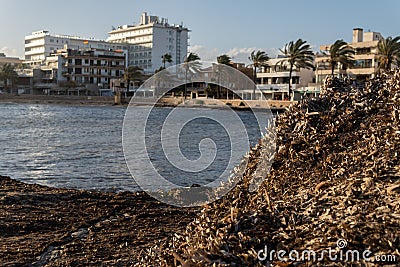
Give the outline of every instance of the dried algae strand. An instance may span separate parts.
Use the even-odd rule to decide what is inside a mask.
[[[150,250],[142,262],[165,266],[266,266],[295,266],[299,264],[288,259],[279,262],[276,258],[260,261],[258,252],[266,247],[270,250],[298,251],[311,250],[320,253],[330,248],[338,251],[338,240],[345,242],[347,246],[341,249],[361,251],[370,250],[375,255],[394,255],[400,260],[400,137],[399,130],[400,114],[400,70],[384,74],[368,82],[366,88],[355,88],[350,82],[330,77],[325,80],[321,94],[318,98],[305,100],[291,107],[276,119],[277,133],[277,150],[271,170],[258,190],[252,193],[246,185],[250,183],[257,166],[266,160],[261,152],[268,140],[262,142],[248,154],[249,161],[242,181],[223,199],[204,207],[198,218],[188,226],[185,233],[170,239]],[[352,262],[338,261],[334,262],[325,256],[323,260],[308,262],[314,266],[348,266]],[[374,264],[360,260],[355,264],[374,267]]]

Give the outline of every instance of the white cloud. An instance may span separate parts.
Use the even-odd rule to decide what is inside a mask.
[[[7,56],[14,57],[18,57],[19,55],[18,56],[18,51],[15,49],[11,49],[7,47],[2,47],[1,49],[0,47],[0,52],[5,54]]]
[[[233,61],[241,63],[244,63],[249,64],[249,60],[248,58],[252,51],[256,50],[263,50],[253,47],[249,48],[233,48],[229,50],[226,54],[232,57]]]
[[[200,56],[201,60],[206,61],[208,61],[215,62],[217,57],[218,56],[222,53],[217,49],[215,48],[213,49],[209,49],[201,45],[191,45],[189,51],[197,54]]]
[[[233,48],[228,51],[224,51],[214,48],[215,49],[210,49],[202,45],[192,45],[190,51],[196,53],[200,56],[201,60],[215,62],[217,57],[220,55],[225,54],[229,55],[234,60],[232,61],[240,63],[251,64],[248,58],[252,51],[257,51],[259,50],[264,51],[272,58],[276,57],[279,51],[279,49],[272,48],[266,49],[259,48],[255,47]]]

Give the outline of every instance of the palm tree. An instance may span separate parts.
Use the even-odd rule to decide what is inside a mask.
[[[137,66],[129,66],[126,70],[125,68],[124,77],[124,78],[127,82],[127,88],[128,92],[129,90],[130,81],[136,82],[140,82],[143,81],[144,77],[143,73],[143,69]]]
[[[381,39],[378,44],[378,49],[379,69],[382,70],[390,70],[392,66],[392,63],[396,63],[397,65],[400,60],[400,36],[394,38],[390,37],[389,37],[385,39]]]
[[[312,69],[314,68],[314,55],[309,44],[301,39],[299,39],[295,42],[291,41],[285,45],[283,49],[280,49],[281,53],[286,57],[284,59],[277,63],[282,65],[285,63],[289,63],[289,100],[291,99],[292,91],[291,87],[291,83],[293,68],[296,67],[299,69],[301,68]]]
[[[331,67],[331,74],[333,77],[334,73],[334,68],[335,70],[337,64],[340,63],[345,66],[348,66],[352,64],[352,60],[354,60],[353,56],[355,53],[354,49],[349,46],[345,41],[341,40],[337,40],[334,44],[330,46],[328,54],[324,52],[323,53],[324,55],[329,57],[328,62],[330,63]]]
[[[189,63],[191,62],[200,60],[200,56],[199,58],[198,54],[191,52],[187,55],[187,56],[184,61],[185,63]]]
[[[233,59],[229,56],[225,54],[224,54],[217,57],[217,63],[224,65],[228,65],[227,66],[231,65],[231,60]],[[217,99],[219,99],[221,94],[221,88],[220,84],[218,84],[217,93]],[[220,77],[221,71],[221,69],[219,65],[217,66],[218,72],[219,77]]]
[[[6,63],[2,68],[0,72],[0,76],[1,78],[4,82],[4,87],[6,88],[8,85],[8,81],[10,81],[10,86],[12,86],[14,82],[18,75],[17,74],[13,65]]]
[[[221,55],[217,57],[217,62],[220,64],[226,65],[230,65],[231,63],[232,58],[229,56],[225,54]]]
[[[187,97],[187,77],[189,69],[189,63],[194,62],[200,60],[200,58],[196,53],[190,52],[186,57],[184,61],[185,67],[185,79],[184,96],[185,100]]]
[[[172,57],[171,54],[166,53],[166,55],[165,53],[162,57],[163,68],[165,69],[166,62],[167,63],[172,63],[173,59],[172,61]]]
[[[255,85],[253,89],[253,97],[255,96],[255,92],[257,81],[257,69],[259,69],[262,67],[268,66],[268,63],[267,63],[270,59],[270,57],[263,51],[259,50],[256,52],[257,51],[252,51],[250,56],[249,59],[252,63],[251,65],[253,66],[253,81]]]

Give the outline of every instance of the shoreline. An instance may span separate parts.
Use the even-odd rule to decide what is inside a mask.
[[[28,104],[39,104],[60,105],[83,106],[116,106],[113,101],[114,97],[105,97],[71,96],[58,96],[50,95],[52,96],[42,95],[12,95],[0,94],[0,103],[5,103]]]
[[[130,105],[137,106],[147,106],[153,102],[139,102],[136,104],[130,104],[130,98],[127,98],[125,103],[118,105],[114,103],[114,97],[96,96],[81,96],[33,95],[18,95],[0,94],[0,103],[31,104],[57,105],[82,106],[94,106],[121,107],[125,108]],[[198,100],[194,99],[191,104],[180,105],[180,107],[193,108],[202,108],[221,109],[230,108],[238,111],[261,110],[270,110],[273,112],[284,112],[289,106],[296,102],[282,101],[268,101],[270,107],[260,105],[255,102],[254,107],[244,106],[240,105],[241,100],[227,100],[221,99],[220,101],[229,103],[225,105],[221,105],[209,104],[208,102],[214,99],[202,100],[203,104],[196,104]],[[160,102],[159,102],[154,106],[162,108],[172,108],[176,107],[181,103],[176,99],[165,98]]]
[[[187,224],[194,220],[197,210],[193,208],[177,208],[161,203],[142,192],[121,192],[117,193],[68,189],[52,188],[35,184],[28,184],[14,180],[8,177],[0,176],[0,227],[2,231],[2,237],[0,241],[0,266],[67,266],[76,265],[83,266],[113,265],[124,266],[136,264],[138,259],[149,248],[173,235],[184,231]]]

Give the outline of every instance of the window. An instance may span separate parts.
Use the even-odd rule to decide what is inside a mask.
[[[50,43],[54,43],[54,39],[50,39]]]
[[[353,66],[351,67],[352,69],[363,68],[372,68],[372,60],[370,59],[367,59],[363,60],[354,60],[353,62]]]
[[[356,54],[359,55],[363,54],[367,54],[371,53],[371,48],[360,48],[356,49]]]

